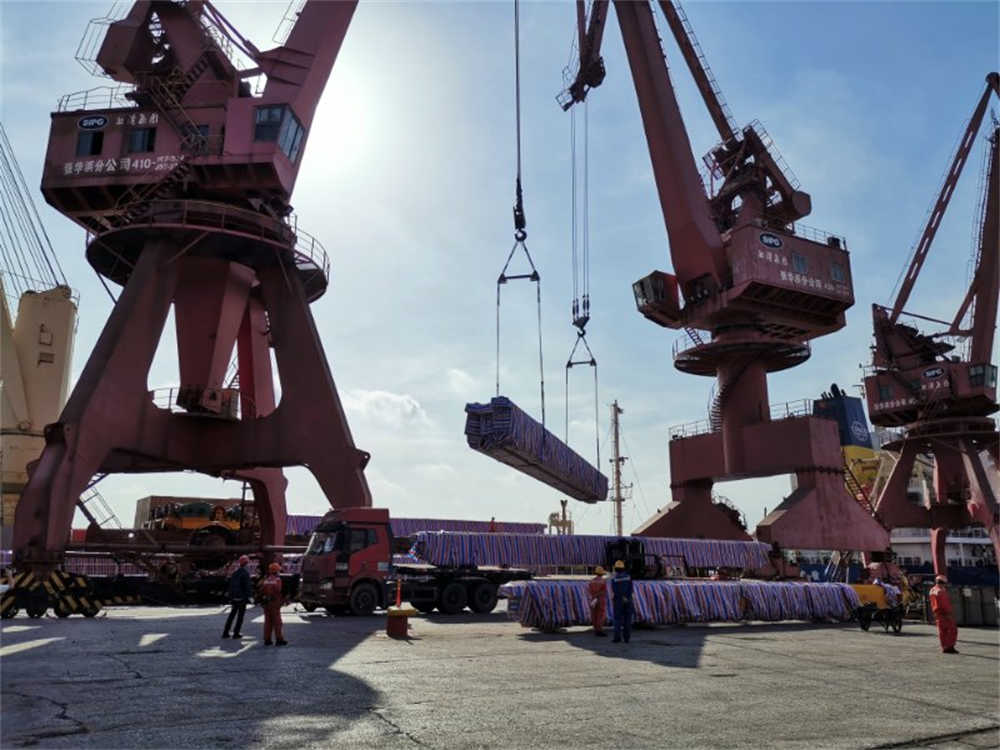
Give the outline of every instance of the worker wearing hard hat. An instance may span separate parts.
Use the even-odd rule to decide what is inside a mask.
[[[231,603],[231,607],[224,628],[222,638],[231,638],[238,639],[242,638],[241,631],[246,608],[252,592],[251,578],[247,566],[249,562],[249,556],[243,555],[238,559],[238,566],[229,580],[227,590],[227,596]],[[235,618],[235,626],[230,637],[230,629],[234,624]]]
[[[946,577],[938,575],[935,579],[935,586],[930,590],[929,599],[938,630],[942,653],[957,654],[955,647],[958,631],[946,585]]]
[[[605,579],[606,571],[600,566],[596,566],[594,573],[594,578],[588,583],[588,593],[590,598],[591,618],[595,636],[606,637],[603,627],[606,620],[607,598],[607,584]]]
[[[288,643],[283,639],[281,609],[283,603],[282,582],[279,574],[281,566],[273,561],[268,567],[268,575],[259,583],[257,599],[264,609],[264,646],[272,645],[272,633],[274,636],[276,645],[282,646]]]
[[[633,601],[633,582],[621,559],[614,563],[615,576],[611,579],[614,630],[613,635],[613,642],[620,642],[623,638],[626,643],[630,642],[632,621],[634,612]]]

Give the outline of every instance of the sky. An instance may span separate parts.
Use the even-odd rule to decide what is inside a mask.
[[[357,446],[373,455],[366,471],[375,504],[398,517],[467,518],[543,522],[559,508],[560,493],[468,448],[464,438],[464,404],[496,395],[496,279],[514,240],[511,214],[515,169],[513,9],[512,2],[368,2],[361,0],[317,111],[292,200],[300,225],[324,243],[333,263],[330,289],[311,306]],[[855,396],[871,340],[871,303],[886,304],[926,219],[955,146],[991,71],[998,67],[998,4],[990,2],[689,2],[684,7],[737,122],[760,120],[812,199],[813,213],[801,222],[848,238],[856,301],[844,329],[813,342],[810,361],[768,379],[771,403],[817,397],[834,382]],[[675,332],[648,323],[635,309],[630,284],[655,269],[672,270],[668,243],[634,91],[613,9],[602,44],[608,77],[588,98],[591,319],[586,336],[597,360],[599,425],[594,423],[594,387],[590,368],[572,368],[567,399],[565,362],[576,337],[572,325],[570,116],[556,105],[575,30],[575,9],[570,2],[524,2],[521,7],[523,182],[529,249],[540,272],[547,427],[563,438],[568,405],[570,445],[591,461],[600,435],[602,469],[609,474],[611,402],[620,403],[624,481],[635,486],[623,512],[628,532],[669,501],[668,427],[706,417],[711,379],[682,374],[671,366]],[[84,255],[84,231],[46,205],[38,190],[46,145],[48,116],[61,95],[111,83],[91,76],[73,57],[89,19],[104,16],[109,3],[0,2],[0,115],[61,263],[81,300],[72,379],[78,377],[112,306]],[[949,320],[965,292],[983,143],[980,137],[907,309]],[[519,281],[503,289],[500,392],[540,419],[537,323],[533,285]],[[189,474],[109,476],[98,487],[127,526],[137,499],[150,494],[237,497],[239,484]],[[718,139],[658,7],[655,14],[691,145],[699,159]],[[754,525],[790,491],[788,476],[717,484]],[[250,39],[266,49],[287,3],[217,1],[216,6]],[[289,469],[288,512],[320,514],[330,506],[307,469]],[[169,324],[149,377],[150,389],[177,384],[176,347]],[[612,532],[612,505],[569,503],[579,533]]]

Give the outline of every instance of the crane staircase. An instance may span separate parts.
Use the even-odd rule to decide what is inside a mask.
[[[95,525],[101,528],[112,528],[123,529],[122,524],[101,493],[94,486],[107,475],[99,474],[91,483],[77,501],[77,507],[83,514],[91,525]]]

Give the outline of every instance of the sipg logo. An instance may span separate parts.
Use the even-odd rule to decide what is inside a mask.
[[[944,369],[940,367],[931,367],[933,368],[926,369],[923,373],[923,377],[930,379],[937,378],[944,374]]]
[[[850,428],[851,432],[855,440],[862,442],[869,440],[869,433],[864,424],[857,420],[851,421]]]
[[[782,240],[776,235],[769,233],[762,233],[759,237],[760,241],[764,246],[772,248],[778,248],[782,247]]]
[[[103,129],[108,123],[108,118],[100,115],[82,116],[78,121],[78,127],[83,130],[96,130]]]

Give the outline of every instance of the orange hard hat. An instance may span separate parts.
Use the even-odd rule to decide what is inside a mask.
[[[271,562],[268,567],[268,573],[276,573],[280,572],[281,568],[280,564],[276,562]]]

